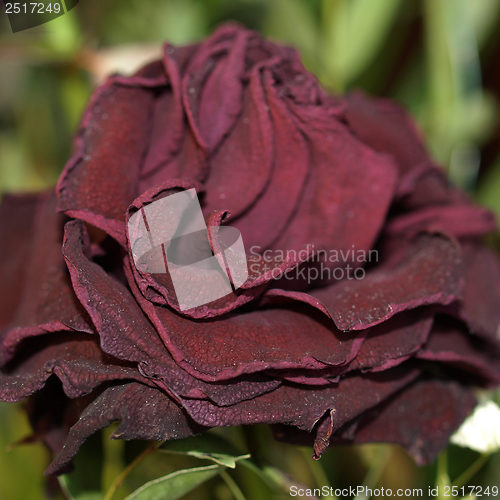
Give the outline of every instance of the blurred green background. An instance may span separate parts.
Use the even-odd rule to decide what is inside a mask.
[[[111,71],[129,72],[160,53],[159,43],[167,39],[179,45],[206,37],[218,24],[231,18],[272,38],[298,46],[306,65],[331,92],[342,93],[357,87],[374,94],[396,98],[414,115],[435,158],[443,165],[452,181],[500,215],[500,0],[83,0],[69,13],[46,24],[13,34],[6,16],[0,14],[0,192],[33,190],[53,185],[69,155],[71,140],[93,88]],[[417,469],[401,450],[385,446],[368,446],[344,450],[330,450],[319,466],[305,457],[310,451],[274,443],[265,428],[238,431],[240,440],[270,466],[304,484],[360,484],[365,480],[393,486],[411,487],[435,482],[436,474],[456,476],[479,458],[475,453],[451,447],[446,466]],[[7,448],[7,444],[25,436],[29,428],[19,406],[0,404],[0,500],[39,499],[54,490],[40,476],[49,458],[41,446],[36,445]],[[104,440],[103,484],[109,485],[132,455],[133,447]],[[245,469],[233,475],[249,498],[288,498],[269,488]],[[143,466],[115,498],[146,480],[176,469],[177,461],[156,459],[147,467]],[[224,499],[238,496],[228,483],[216,478],[197,489],[191,498]],[[471,483],[500,484],[500,458],[498,454],[490,458]]]

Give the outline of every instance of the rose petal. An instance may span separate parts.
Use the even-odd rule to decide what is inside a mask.
[[[310,163],[308,179],[296,212],[278,241],[272,245],[274,249],[291,250],[301,250],[308,245],[313,247],[315,251],[326,250],[367,250],[371,248],[381,228],[394,192],[396,177],[396,169],[392,161],[386,156],[375,153],[357,140],[341,122],[318,107],[307,109],[296,107],[296,122],[309,145]]]
[[[152,109],[150,140],[149,146],[141,173],[142,176],[147,176],[161,167],[169,163],[174,154],[179,150],[182,143],[185,131],[185,118],[181,99],[180,78],[177,66],[166,53],[164,60],[167,62],[165,64],[169,71],[168,73],[170,88],[162,92],[155,97],[154,103]]]
[[[0,206],[0,219],[2,223],[0,227],[0,236],[2,243],[0,247],[0,284],[1,288],[0,297],[0,328],[3,328],[10,323],[24,291],[24,278],[26,271],[26,264],[32,252],[31,240],[26,236],[33,233],[37,209],[40,203],[40,196],[26,195],[22,196],[5,196]],[[46,196],[42,195],[42,199]]]
[[[298,205],[300,196],[304,187],[310,161],[308,150],[304,137],[297,128],[284,104],[273,85],[270,73],[266,71],[262,76],[265,86],[266,98],[272,123],[274,154],[274,164],[270,180],[257,203],[232,222],[241,232],[245,246],[254,253],[260,253],[279,237]]]
[[[162,441],[169,439],[178,439],[190,436],[202,429],[190,421],[182,410],[162,391],[137,383],[113,386],[108,388],[84,409],[79,419],[71,428],[65,444],[61,451],[47,469],[46,474],[58,474],[66,467],[76,454],[83,443],[89,436],[116,420],[121,420],[120,424],[113,434],[112,438],[129,440],[134,439],[142,439]]]
[[[25,403],[25,407],[33,433],[22,441],[23,443],[42,442],[54,454],[58,453],[62,448],[67,437],[70,428],[77,420],[82,411],[95,397],[94,393],[74,399],[69,399],[64,393],[60,380],[55,377],[51,377],[47,381],[44,387],[39,391],[28,398]]]
[[[228,136],[210,159],[210,172],[205,184],[206,193],[203,207],[206,213],[217,210],[228,210],[234,218],[238,216],[254,204],[265,188],[270,179],[273,166],[273,147],[272,142],[273,130],[261,81],[259,67],[255,67],[252,76],[243,96],[243,106],[241,115]]]
[[[4,327],[0,332],[0,364],[7,362],[13,355],[17,344],[24,338],[49,332],[62,331],[78,331],[93,333],[92,328],[83,309],[74,295],[69,278],[60,249],[62,234],[63,217],[55,211],[56,198],[52,192],[35,195],[13,196],[4,199],[0,209],[1,229],[0,282],[3,288],[0,294],[2,311],[0,315]]]
[[[496,228],[496,220],[494,214],[488,210],[480,207],[469,204],[455,204],[447,206],[434,206],[410,212],[391,219],[384,229],[388,233],[401,234],[407,237],[411,237],[423,231],[434,232],[441,232],[458,237],[465,237],[480,236],[488,233],[492,231]]]
[[[463,326],[458,323],[441,318],[436,323],[433,328],[429,339],[425,346],[416,356],[421,359],[441,362],[467,372],[467,378],[473,377],[477,384],[493,386],[500,384],[500,343],[486,342],[470,335]]]
[[[129,366],[121,364],[117,360],[103,354],[99,347],[97,337],[80,334],[67,334],[63,336],[57,333],[30,339],[23,344],[23,348],[15,360],[3,367],[0,377],[0,399],[4,401],[18,401],[41,389],[52,374],[56,375],[61,381],[65,392],[69,397],[74,398],[88,393],[103,382],[120,379],[143,379],[137,371]]]
[[[405,195],[400,202],[403,209],[408,211],[428,207],[434,205],[452,205],[456,204],[461,205],[470,203],[470,201],[464,192],[453,187],[442,168],[437,167],[431,164],[425,164],[409,173],[406,179],[406,185]]]
[[[403,391],[382,406],[363,416],[355,435],[354,442],[358,443],[373,442],[390,442],[402,445],[413,457],[420,466],[434,461],[440,451],[446,446],[451,435],[475,406],[475,399],[471,390],[451,381],[419,381]]]
[[[208,174],[208,161],[206,155],[203,151],[196,143],[194,137],[188,129],[182,138],[178,151],[168,157],[167,163],[161,164],[161,168],[153,169],[147,174],[142,173],[138,186],[137,192],[144,193],[164,185],[171,184],[173,179],[183,179],[187,182],[198,185],[198,183],[203,182]],[[155,149],[152,153],[155,157],[147,161],[156,161],[163,154],[168,154]]]
[[[426,341],[430,333],[433,322],[433,312],[418,309],[395,316],[387,321],[363,332],[364,339],[359,351],[351,362],[346,365],[326,368],[322,370],[289,370],[272,372],[273,376],[299,384],[312,385],[328,385],[334,382],[338,382],[340,377],[348,373],[359,370],[363,372],[374,372],[383,371],[397,366],[415,355]]]
[[[395,266],[392,261],[378,266],[361,280],[345,280],[326,288],[311,292],[311,295],[322,302],[335,322],[340,330],[360,330],[378,324],[403,311],[430,304],[448,304],[457,299],[462,288],[463,267],[459,247],[446,237],[439,235],[424,235],[417,239],[402,262]]]
[[[465,272],[465,278],[464,295],[458,315],[465,321],[472,332],[494,342],[498,342],[500,338],[500,265],[498,256],[478,242],[463,242],[463,249]]]
[[[60,177],[57,188],[59,200],[58,208],[69,216],[81,219],[105,231],[125,246],[125,227],[124,216],[129,205],[136,196],[137,185],[151,127],[151,116],[155,93],[148,87],[140,86],[142,82],[134,82],[134,77],[117,79],[112,77],[95,92],[84,117],[75,142],[74,153]]]
[[[426,151],[421,138],[413,122],[404,110],[393,101],[388,99],[379,99],[370,97],[358,91],[347,95],[347,107],[345,113],[346,119],[358,137],[365,143],[377,151],[393,155],[400,169],[401,174],[405,174],[418,165],[429,161],[429,157]]]
[[[247,254],[247,260],[248,278],[244,284],[233,293],[227,295],[205,305],[185,310],[180,309],[169,272],[152,274],[140,270],[134,265],[132,266],[133,280],[130,276],[130,283],[135,282],[146,299],[156,304],[169,306],[181,314],[193,318],[208,318],[225,314],[251,301],[263,293],[269,282],[288,270],[293,269],[302,260],[308,259],[310,255],[306,252],[298,259],[283,260],[279,258],[270,261],[266,259],[260,258],[258,254]],[[202,188],[189,179],[170,179],[167,183],[158,185],[144,193],[131,204],[128,211],[128,217],[146,207],[153,202],[171,194],[176,193],[178,189]],[[207,224],[211,226],[210,234],[214,234],[218,232],[217,226],[221,223],[221,213],[213,212],[207,218]],[[134,242],[128,241],[129,259],[134,262],[132,248]],[[213,284],[205,280],[201,280],[200,287],[207,287],[212,288]],[[217,253],[215,246],[213,253]],[[155,215],[161,217],[161,213]]]
[[[232,127],[242,108],[242,83],[245,66],[245,52],[250,32],[229,26],[223,26],[204,42],[199,47],[186,70],[183,81],[183,97],[190,123],[195,131],[196,136],[200,138],[200,144],[210,150],[214,150],[222,138]]]
[[[183,400],[182,404],[191,417],[201,425],[212,426],[224,426],[261,423],[293,425],[299,429],[310,431],[326,412],[334,410],[334,425],[336,429],[384,400],[411,382],[420,373],[411,367],[403,366],[380,373],[344,378],[337,384],[313,389],[290,384],[284,384],[272,391],[256,398],[230,407],[219,408],[204,400]]]
[[[255,377],[251,379],[239,379],[232,383],[210,384],[198,380],[182,369],[175,363],[153,327],[139,307],[130,292],[119,282],[110,276],[101,268],[85,256],[85,233],[83,225],[77,220],[66,224],[63,249],[77,294],[99,332],[102,350],[120,359],[138,362],[140,372],[145,376],[158,382],[164,381],[164,386],[182,396],[199,398],[206,397],[221,405],[233,404],[244,399],[248,399],[273,389],[281,382],[265,377]],[[185,320],[190,330],[201,324]],[[169,311],[170,315],[175,316],[175,312]],[[141,294],[135,289],[136,294]]]
[[[349,362],[356,354],[362,342],[362,335],[344,334],[336,330],[329,321],[325,321],[311,309],[300,307],[262,310],[227,316],[214,321],[197,322],[185,318],[164,307],[151,304],[132,285],[132,289],[137,300],[156,328],[163,341],[178,364],[197,378],[209,381],[224,380],[237,377],[243,374],[272,369],[308,368],[320,369],[328,365],[341,365]],[[314,342],[311,342],[311,332],[314,332]]]
[[[382,371],[402,363],[417,352],[426,341],[432,328],[433,320],[433,315],[418,309],[398,315],[375,327],[371,328],[356,357],[348,366],[348,371],[355,370]]]
[[[88,249],[89,241],[83,225],[79,220],[66,223],[63,252],[70,274],[75,292],[83,306],[86,310],[99,334],[103,350],[121,359],[138,362],[147,359],[151,350],[161,345],[156,334],[147,320],[135,304],[127,289],[115,279],[110,276],[98,265],[89,261],[83,252]],[[128,308],[133,308],[131,313]]]

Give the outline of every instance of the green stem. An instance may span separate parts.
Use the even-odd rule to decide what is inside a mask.
[[[313,477],[317,487],[328,486],[330,485],[328,478],[321,464],[311,458],[311,452],[309,448],[301,450],[303,455],[304,460],[310,472]],[[336,497],[332,495],[328,497],[335,499]]]
[[[371,466],[367,472],[365,477],[363,481],[363,485],[367,488],[364,489],[373,489],[376,487],[385,468],[391,452],[390,448],[381,446],[377,451],[375,455],[371,461]],[[366,498],[364,495],[356,496],[356,499],[360,500]]]
[[[437,463],[436,480],[436,485],[439,491],[438,498],[443,500],[445,499],[444,492],[444,487],[450,485],[450,481],[448,473],[448,459],[447,450],[445,449],[438,457]]]
[[[118,423],[104,430],[102,434],[102,438],[104,459],[101,475],[101,483],[103,487],[103,491],[107,491],[113,482],[115,478],[119,475],[126,465],[124,462],[125,450],[125,441],[110,438],[118,426]]]
[[[157,449],[159,443],[154,443],[149,446],[130,463],[115,479],[112,483],[105,495],[104,500],[111,500],[120,486],[121,486],[126,478],[135,467],[148,456]]]
[[[221,477],[232,494],[235,500],[246,500],[244,495],[238,485],[228,473],[226,470],[222,469],[220,472]]]
[[[459,488],[467,484],[484,465],[486,464],[490,457],[490,453],[485,453],[479,457],[464,471],[455,479],[452,485]]]

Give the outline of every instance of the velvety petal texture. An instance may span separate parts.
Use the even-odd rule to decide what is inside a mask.
[[[424,380],[414,384],[390,399],[380,407],[362,416],[356,424],[356,428],[353,440],[358,443],[369,442],[391,442],[404,446],[420,465],[428,463],[436,458],[439,453],[447,444],[450,436],[475,406],[475,399],[471,391],[452,381],[445,381]]]
[[[111,76],[93,95],[75,138],[73,152],[53,192],[3,196],[0,211],[0,400],[17,402],[25,397],[33,434],[28,440],[43,440],[55,457],[47,473],[64,473],[86,438],[114,421],[121,421],[113,439],[177,440],[216,427],[263,423],[272,424],[276,438],[313,445],[314,459],[338,443],[393,442],[405,447],[418,463],[432,462],[473,406],[475,387],[496,387],[500,382],[500,265],[496,253],[485,245],[484,236],[496,228],[495,217],[449,183],[440,167],[433,163],[411,118],[395,103],[358,93],[330,97],[303,66],[295,50],[271,42],[237,24],[227,24],[200,43],[181,48],[165,44],[162,57],[129,77]],[[197,295],[208,296],[215,283],[205,272],[209,262],[228,291],[202,303],[183,308],[177,273],[200,263],[190,278]],[[164,212],[151,216],[155,206],[167,206],[169,197],[196,189],[196,214]],[[234,265],[246,260],[246,274]],[[168,234],[162,226],[175,221]]]

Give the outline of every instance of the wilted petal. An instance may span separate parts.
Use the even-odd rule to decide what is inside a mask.
[[[395,316],[387,321],[368,330],[368,334],[355,358],[347,367],[349,371],[358,369],[370,371],[382,371],[397,365],[408,359],[420,349],[427,339],[431,330],[433,319],[432,315],[418,309]]]
[[[488,342],[469,334],[462,324],[439,317],[433,328],[429,340],[417,355],[419,358],[432,361],[438,361],[465,372],[464,376],[478,384],[494,386],[500,384],[500,344]]]
[[[179,149],[175,154],[170,156],[168,162],[158,169],[152,171],[148,174],[142,175],[139,183],[138,192],[143,193],[163,185],[172,183],[172,179],[182,179],[193,184],[198,184],[206,179],[209,170],[208,159],[206,155],[196,142],[194,137],[191,131],[187,130],[182,139]]]
[[[334,411],[334,428],[338,428],[384,400],[411,382],[419,374],[418,370],[405,366],[375,374],[370,374],[344,378],[337,384],[319,388],[303,387],[292,384],[284,384],[272,391],[256,398],[230,407],[220,408],[204,400],[183,400],[182,404],[191,417],[201,425],[212,426],[224,426],[263,423],[278,423],[293,426],[310,432],[326,412]]]
[[[53,454],[57,454],[62,448],[65,442],[70,428],[76,421],[87,404],[95,398],[95,393],[73,399],[68,398],[64,393],[60,380],[55,377],[50,377],[42,389],[28,398],[25,404],[26,411],[33,433],[21,442],[25,443],[40,442],[44,443]]]
[[[470,203],[470,201],[464,192],[452,186],[443,169],[430,164],[424,164],[410,173],[406,180],[405,196],[403,196],[399,203],[401,208],[406,211],[415,210],[435,205],[442,206],[458,204],[459,205]]]
[[[203,146],[210,150],[214,150],[224,135],[228,133],[239,114],[242,107],[243,79],[245,68],[245,52],[250,35],[249,31],[241,30],[236,27],[227,25],[220,28],[206,41],[199,46],[197,52],[190,61],[183,79],[183,97],[190,123]]]
[[[162,266],[167,272],[149,273],[133,264],[132,269],[133,278],[130,276],[130,283],[135,282],[143,295],[150,302],[161,305],[167,305],[183,315],[193,318],[201,318],[205,319],[225,314],[251,301],[263,293],[267,285],[279,275],[296,267],[301,260],[293,258],[283,260],[279,257],[271,261],[264,259],[247,247],[247,266],[248,278],[236,291],[204,305],[185,310],[181,310],[168,268],[164,266],[162,253],[158,253]],[[131,205],[128,212],[129,220],[140,210],[148,210],[149,205],[181,190],[194,188],[201,189],[199,185],[191,180],[181,179],[172,179],[167,182],[159,185],[147,191],[137,198]],[[212,246],[213,254],[218,254],[217,239],[213,237],[225,226],[219,226],[225,217],[225,212],[211,212],[204,223],[211,227],[210,232],[207,237]],[[174,233],[177,226],[171,227],[162,223],[164,215],[161,211],[151,210],[150,214],[157,220],[162,233]],[[129,243],[129,259],[134,262],[134,247],[141,237],[141,232],[134,229],[135,233],[128,235]],[[200,279],[199,285],[202,296],[209,296],[214,285],[210,280]],[[305,253],[301,258],[306,261],[310,254]],[[208,257],[204,254],[200,254],[200,260]],[[155,249],[160,252],[162,247],[158,245]],[[190,252],[195,252],[196,248],[191,248]]]
[[[400,175],[403,176],[416,167],[429,161],[429,156],[424,147],[423,142],[413,122],[404,110],[393,101],[388,99],[372,98],[360,92],[354,92],[347,95],[347,107],[345,113],[347,121],[356,134],[364,142],[375,150],[393,156],[400,169]]]
[[[383,371],[395,367],[417,354],[429,336],[433,322],[433,313],[418,309],[395,316],[381,324],[358,333],[362,335],[363,341],[358,352],[352,361],[346,365],[329,367],[318,370],[307,370],[303,369],[274,371],[273,376],[298,384],[313,385],[329,385],[333,382],[338,382],[343,375],[358,370],[365,372],[374,372]]]
[[[133,78],[117,80],[112,77],[96,91],[84,117],[74,145],[74,153],[60,177],[57,188],[59,201],[58,208],[69,216],[81,219],[105,231],[125,246],[125,225],[124,216],[129,205],[137,194],[137,186],[151,128],[151,116],[155,93],[148,87],[135,86]]]
[[[85,253],[85,231],[83,226],[78,220],[66,224],[66,235],[63,249],[77,294],[99,332],[101,347],[107,353],[123,360],[138,362],[140,372],[146,377],[164,385],[174,394],[186,397],[201,398],[206,397],[221,405],[233,404],[243,399],[248,399],[273,389],[281,383],[265,376],[248,379],[239,379],[231,383],[211,384],[198,380],[175,363],[155,330],[126,287],[109,275],[99,266],[89,260]],[[190,335],[196,335],[196,330],[203,329],[203,325],[180,317]],[[141,294],[134,288],[136,295]],[[168,311],[174,318],[175,313]]]
[[[73,292],[65,264],[61,254],[62,229],[64,217],[55,211],[56,200],[53,192],[34,195],[12,196],[5,197],[0,208],[0,218],[2,222],[0,229],[0,238],[2,242],[0,249],[1,324],[0,339],[1,344],[0,363],[4,363],[13,355],[16,345],[24,338],[49,332],[62,331],[79,331],[91,333],[93,329]]]
[[[393,234],[398,234],[402,237],[411,237],[423,231],[432,232],[440,232],[457,237],[471,237],[480,236],[492,232],[496,227],[496,219],[492,212],[481,207],[470,204],[453,204],[455,205],[437,206],[428,207],[420,210],[412,211],[403,215],[397,216],[391,219],[384,229],[386,233]]]
[[[210,172],[205,184],[206,193],[205,197],[204,208],[207,212],[214,210],[228,210],[233,217],[237,217],[254,204],[263,192],[270,179],[273,167],[273,130],[264,92],[259,76],[258,68],[254,68],[255,74],[251,79],[243,97],[243,108],[239,119],[227,138],[220,146],[210,160]]]
[[[0,228],[0,236],[2,243],[0,247],[0,284],[1,288],[0,299],[0,327],[3,328],[10,323],[23,294],[26,270],[26,264],[33,251],[30,239],[26,234],[33,234],[37,209],[46,195],[25,195],[23,196],[5,196],[0,206],[1,223]]]
[[[116,420],[122,422],[113,434],[112,438],[129,440],[134,439],[141,439],[162,441],[187,437],[201,430],[200,426],[192,423],[182,410],[162,391],[137,383],[129,383],[108,388],[85,408],[77,422],[71,427],[65,445],[46,471],[47,474],[56,474],[66,467],[78,451],[80,447],[89,436]]]
[[[180,77],[179,77],[177,68],[172,62],[169,77],[170,88],[161,93],[155,97],[152,109],[150,140],[149,145],[141,173],[142,177],[151,175],[161,167],[167,165],[180,148],[182,143],[185,130],[185,118],[181,100],[180,87]]]
[[[489,340],[495,342],[500,341],[500,267],[499,256],[478,242],[464,242],[462,246],[463,250],[465,269],[465,279],[464,294],[459,311],[459,317],[465,321],[472,333],[480,335]]]
[[[90,336],[83,334],[59,334],[55,333],[33,338],[25,341],[15,360],[3,367],[0,376],[0,399],[4,401],[18,401],[41,389],[52,374],[56,375],[62,382],[65,393],[72,398],[78,397],[88,393],[103,382],[120,379],[144,379],[137,370],[129,366],[121,364],[117,360],[106,355],[100,350],[96,336]]]
[[[252,78],[262,78],[265,89],[267,103],[272,122],[273,148],[273,167],[271,177],[263,193],[255,204],[233,222],[243,235],[246,249],[253,249],[253,254],[263,251],[280,236],[297,207],[304,187],[310,161],[308,148],[304,137],[297,128],[285,105],[273,84],[273,80],[268,69],[260,77],[260,73],[253,73]]]
[[[457,245],[445,236],[437,235],[423,235],[411,246],[404,259],[396,265],[391,261],[368,272],[365,278],[360,280],[346,280],[326,288],[311,292],[312,295],[323,303],[340,330],[360,330],[376,325],[402,311],[430,304],[448,304],[459,298],[461,293],[463,268],[460,250]]]
[[[308,245],[314,247],[315,251],[334,249],[338,251],[367,250],[371,248],[382,226],[394,193],[397,172],[394,164],[387,156],[378,154],[357,140],[340,121],[316,107],[305,110],[297,106],[297,115],[296,122],[309,145],[310,159],[309,175],[299,204],[293,217],[281,236],[272,246],[276,249],[299,251]]]
[[[128,290],[118,281],[109,275],[98,265],[90,261],[85,254],[88,249],[88,236],[83,225],[80,221],[71,221],[65,225],[65,235],[63,247],[63,253],[66,260],[76,294],[85,308],[99,334],[102,348],[107,352],[121,359],[138,362],[147,359],[151,351],[162,347],[157,335],[144,315],[135,303]]]
[[[147,363],[140,364],[140,370],[147,378],[151,378],[156,385],[167,392],[179,402],[184,398],[208,400],[219,407],[231,406],[244,401],[249,400],[273,390],[280,386],[282,381],[267,374],[252,374],[252,376],[241,376],[231,380],[216,382],[206,382],[196,378],[178,366],[173,360],[169,360],[151,366]]]
[[[335,329],[331,322],[323,318],[312,309],[305,307],[275,308],[230,315],[219,319],[200,322],[189,320],[162,306],[156,306],[145,300],[139,292],[135,292],[136,298],[156,328],[177,363],[194,376],[207,381],[225,380],[249,373],[272,369],[306,368],[315,369],[324,368],[328,365],[343,365],[353,359],[360,347],[363,336],[342,333]]]
[[[380,407],[362,417],[355,435],[354,442],[358,443],[373,442],[390,442],[398,444],[404,447],[420,465],[432,462],[447,444],[450,436],[457,428],[474,407],[476,402],[471,389],[462,386],[454,382],[444,381],[423,380],[418,382],[401,392],[392,399]]]

